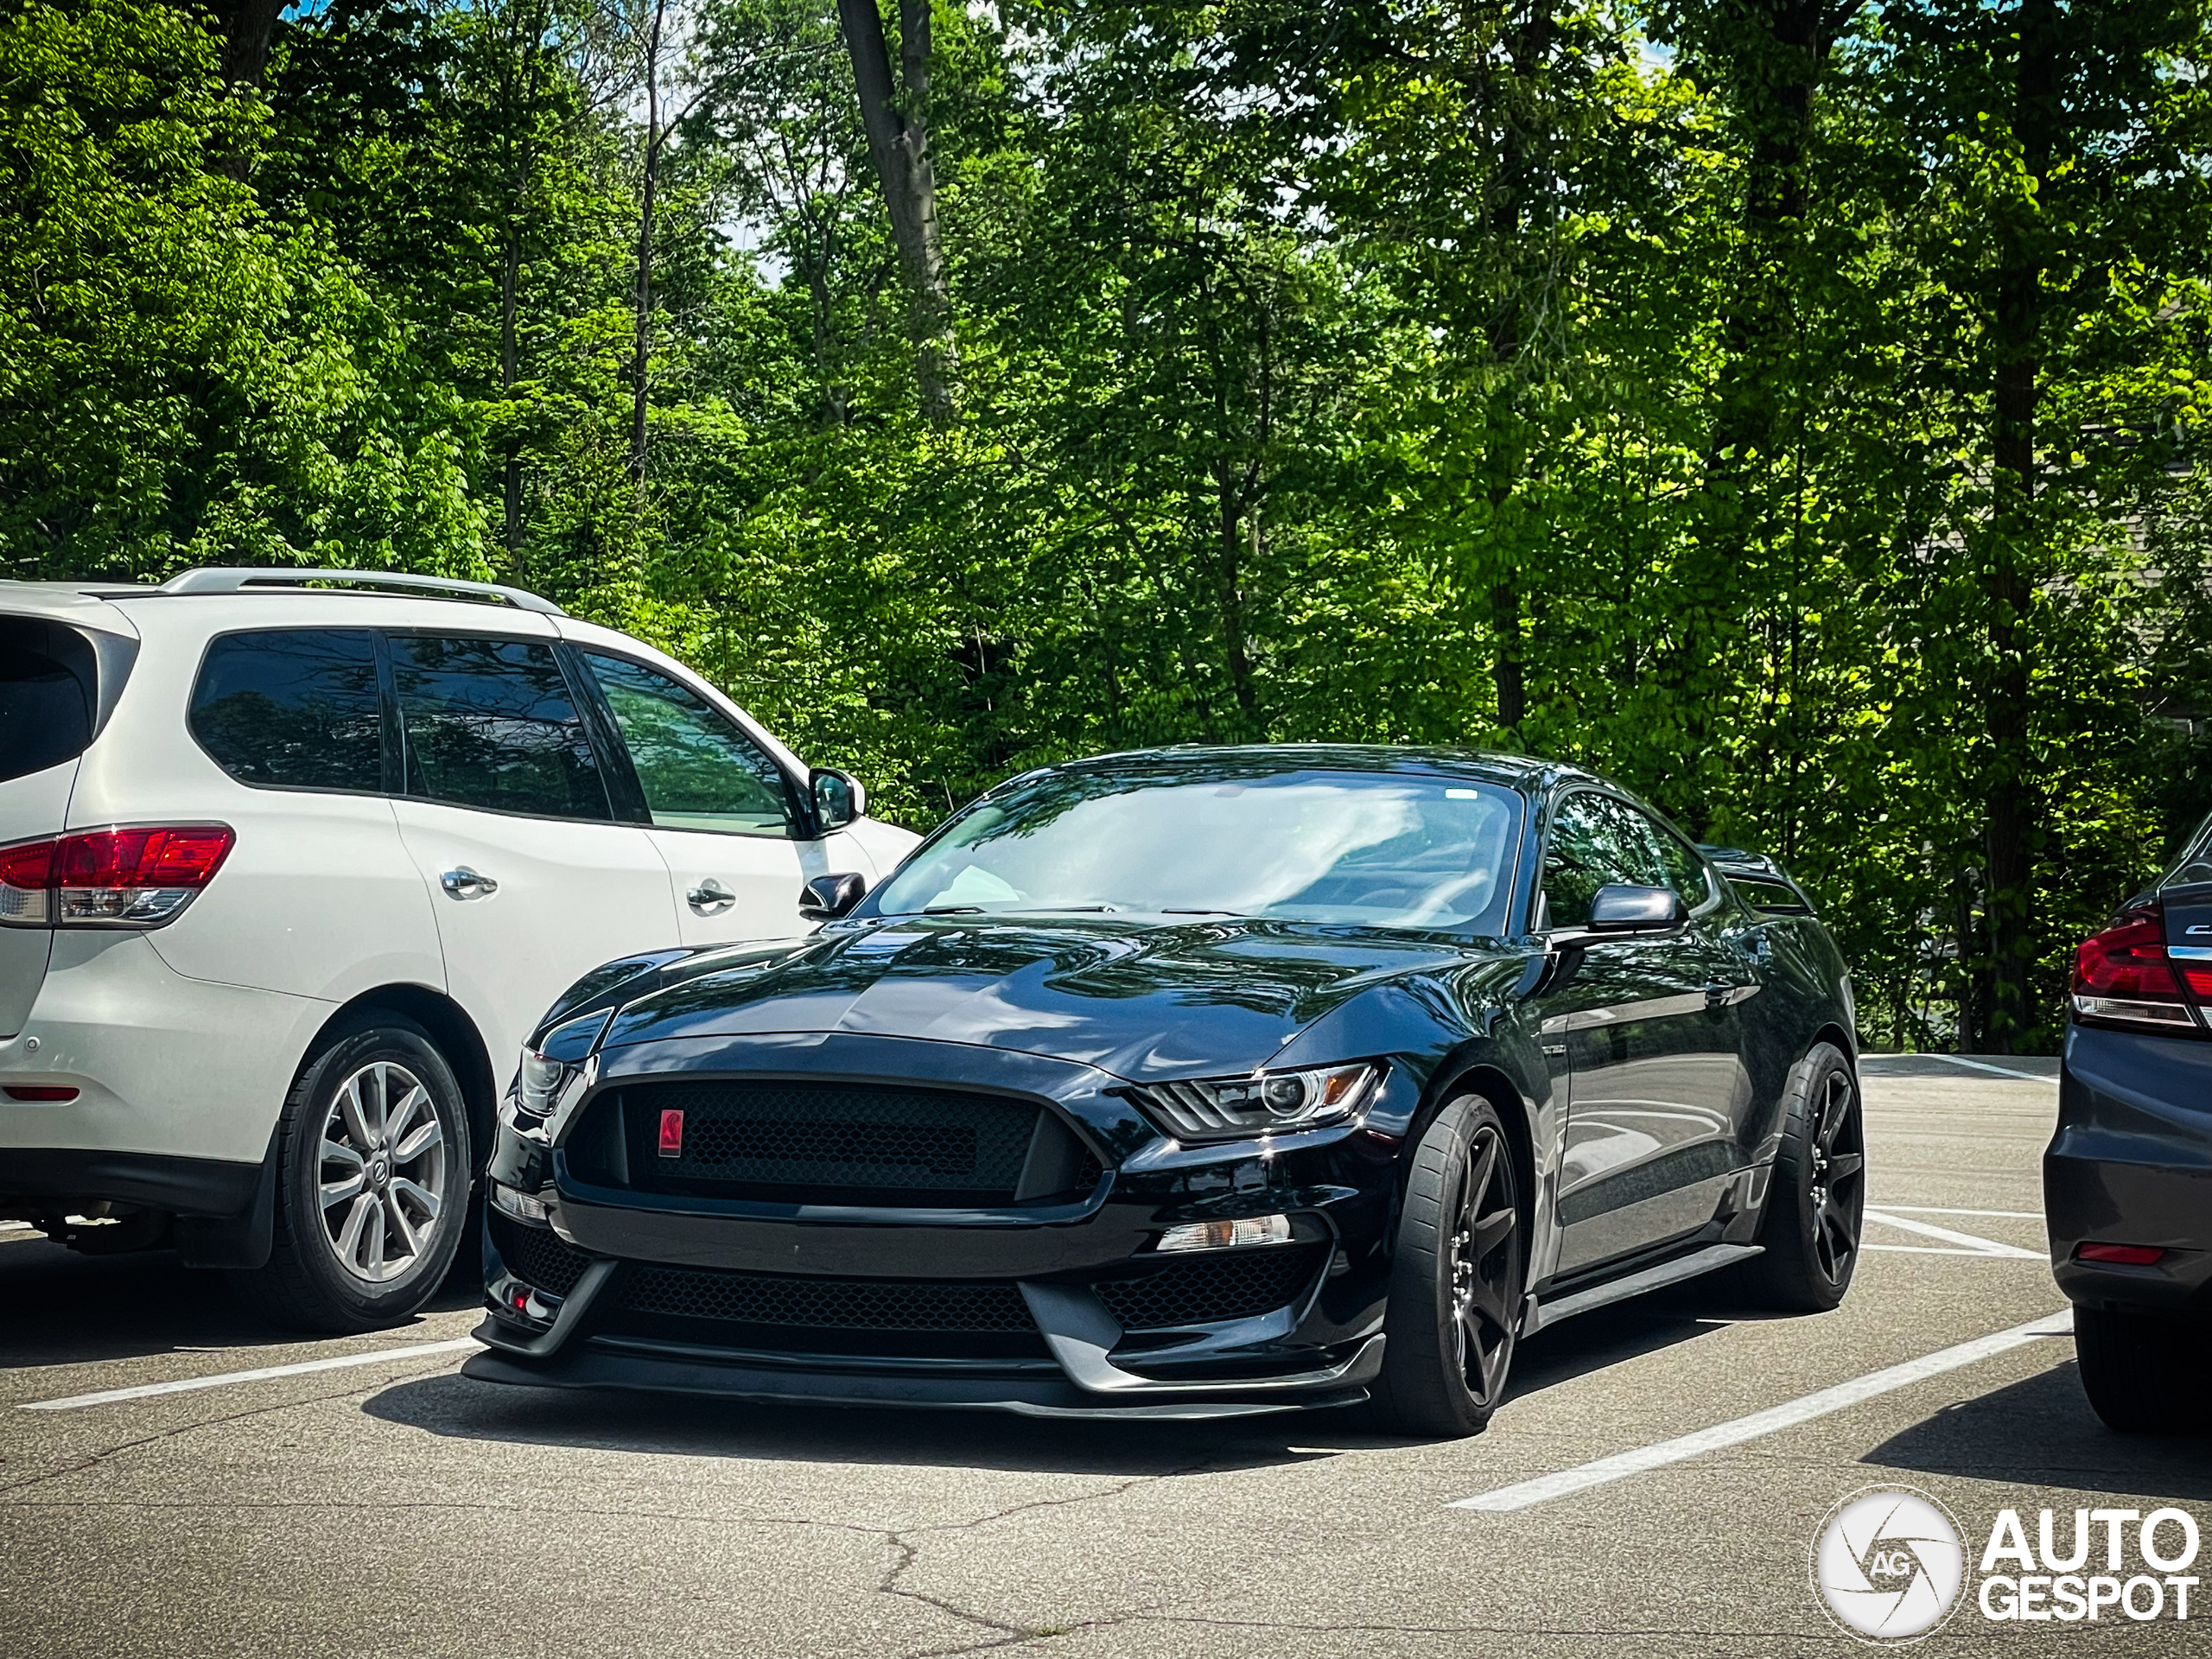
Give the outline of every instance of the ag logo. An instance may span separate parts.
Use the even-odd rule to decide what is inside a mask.
[[[1950,1614],[1959,1598],[1966,1567],[1960,1533],[1952,1517],[1936,1500],[1910,1489],[1867,1488],[1847,1497],[1827,1516],[1815,1541],[1812,1567],[1814,1586],[1831,1617],[1849,1633],[1864,1640],[1885,1643],[1911,1643],[1930,1633]]]

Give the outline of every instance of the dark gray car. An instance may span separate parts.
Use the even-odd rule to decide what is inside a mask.
[[[2109,925],[2078,947],[2062,1073],[2058,1126],[2044,1159],[2045,1206],[2056,1281],[2074,1305],[2081,1378],[2094,1410],[2112,1427],[2134,1433],[2202,1432],[2206,1360],[2212,1359],[2212,822],[2207,822],[2185,853],[2154,887],[2128,900]]]

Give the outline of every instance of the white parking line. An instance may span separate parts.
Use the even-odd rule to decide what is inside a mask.
[[[245,1370],[108,1390],[47,1401],[21,1403],[19,1409],[60,1410],[105,1404],[397,1360],[474,1350],[481,1346],[472,1338]]]
[[[1950,1215],[1979,1217],[2028,1219],[2040,1222],[2046,1219],[2042,1212],[2012,1211],[1936,1206],[1925,1206],[1885,1204],[1878,1206],[1884,1211],[1912,1214]]]
[[[1892,1245],[1862,1242],[1860,1249],[1872,1252],[1946,1255],[1983,1260],[2030,1259],[2040,1262],[2045,1258],[2033,1255],[2013,1256],[1993,1254],[1988,1251],[1946,1246]]]
[[[1514,1511],[1765,1436],[2018,1347],[2039,1338],[2068,1334],[2072,1325],[2071,1309],[1887,1368],[1732,1421],[1452,1502],[1450,1507],[1494,1512]]]
[[[1929,1053],[1903,1058],[1931,1059],[2012,1079],[2055,1084],[2057,1080],[2055,1076],[2031,1073],[1950,1054]],[[1907,1074],[1888,1073],[1877,1070],[1869,1074],[1878,1077],[1898,1077]]]
[[[1944,1242],[1974,1254],[2044,1261],[2048,1259],[2044,1252],[2030,1250],[1943,1228],[1936,1224],[1900,1215],[1892,1215],[1871,1207],[1865,1211],[1865,1219]]]

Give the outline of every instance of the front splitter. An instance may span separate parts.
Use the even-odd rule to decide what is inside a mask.
[[[495,1351],[480,1351],[466,1361],[461,1374],[473,1379],[519,1386],[574,1389],[601,1389],[707,1395],[765,1403],[867,1408],[929,1408],[1006,1412],[1033,1417],[1147,1421],[1205,1421],[1356,1405],[1368,1397],[1361,1387],[1256,1399],[1185,1398],[1106,1406],[1064,1381],[1047,1378],[867,1375],[771,1371],[742,1366],[601,1352],[584,1348],[543,1362],[522,1361]]]

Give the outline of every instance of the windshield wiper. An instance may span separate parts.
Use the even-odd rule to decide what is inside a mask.
[[[1236,917],[1241,914],[1231,910],[1173,907],[1163,907],[1158,913],[1168,914],[1214,915]]]
[[[1075,905],[1034,907],[1001,912],[1009,914],[1099,913],[1112,913],[1115,907],[1105,905]]]
[[[983,907],[977,906],[943,906],[925,907],[921,913],[927,915],[975,914],[983,913]]]

